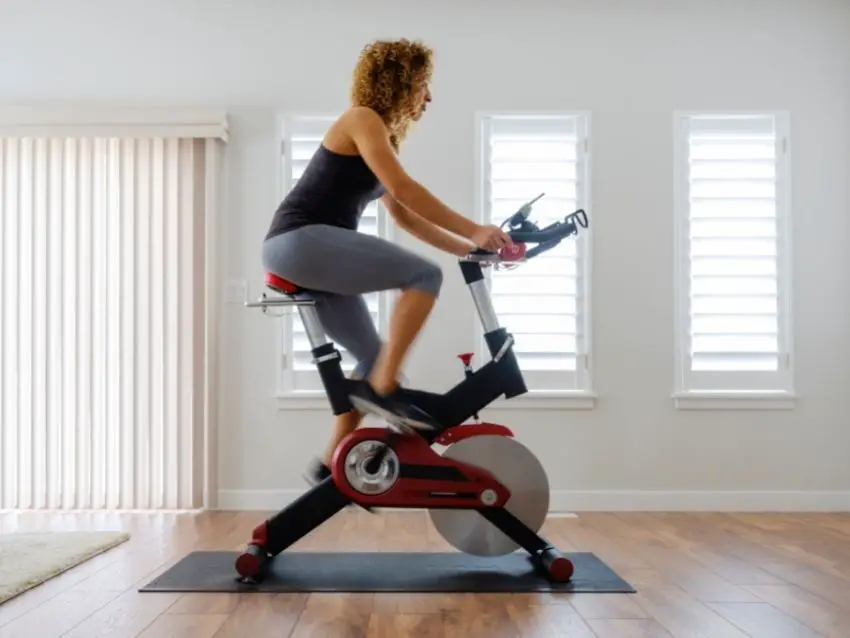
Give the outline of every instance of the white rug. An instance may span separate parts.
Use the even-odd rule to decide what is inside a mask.
[[[62,532],[0,534],[0,604],[89,559],[128,540],[130,536],[124,532],[98,531],[60,531]]]

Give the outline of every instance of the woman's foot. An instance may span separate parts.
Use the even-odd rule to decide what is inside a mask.
[[[318,459],[315,459],[303,475],[306,481],[312,486],[317,485],[332,475],[331,471],[325,463]],[[353,506],[362,508],[368,512],[372,513],[372,508],[354,503],[350,503],[349,507]]]
[[[427,413],[406,401],[402,392],[397,388],[388,394],[379,394],[367,381],[359,381],[349,398],[357,410],[364,413],[373,413],[385,419],[391,424],[409,427],[418,430],[433,430],[439,427],[439,423]]]
[[[304,478],[312,487],[322,482],[326,479],[331,476],[331,470],[323,462],[316,458],[311,464],[303,475]]]

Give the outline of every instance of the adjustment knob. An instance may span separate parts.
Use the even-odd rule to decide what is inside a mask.
[[[519,242],[509,246],[505,246],[499,250],[499,257],[504,261],[518,261],[524,258],[527,251],[525,243]]]

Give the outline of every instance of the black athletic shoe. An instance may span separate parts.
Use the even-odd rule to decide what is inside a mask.
[[[331,476],[331,471],[324,463],[317,459],[313,461],[313,462],[303,476],[310,485],[315,486]]]
[[[387,420],[391,425],[412,428],[416,430],[432,430],[440,427],[435,419],[419,408],[407,402],[403,394],[398,389],[388,395],[379,395],[367,381],[360,381],[349,398],[357,410],[363,413],[373,413]]]

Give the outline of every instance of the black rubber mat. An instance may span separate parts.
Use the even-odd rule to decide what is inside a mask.
[[[498,593],[564,592],[583,593],[635,593],[634,589],[592,553],[573,553],[565,554],[574,564],[574,575],[570,583],[551,583],[535,570],[527,555],[519,552],[499,557],[478,557],[460,553],[366,553],[282,552],[268,565],[265,578],[258,584],[245,584],[238,581],[234,565],[238,553],[225,551],[200,551],[191,553],[138,591],[145,592],[321,592]]]

